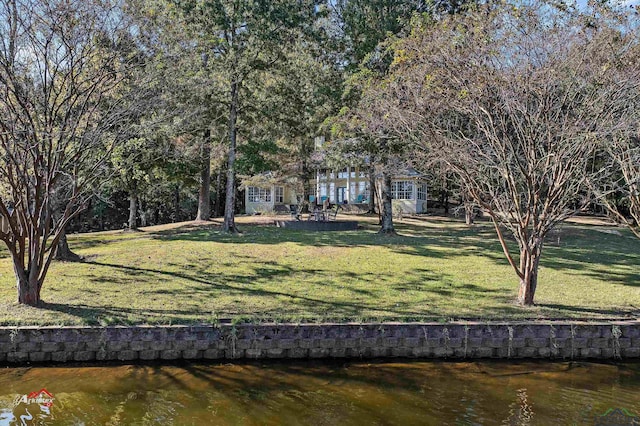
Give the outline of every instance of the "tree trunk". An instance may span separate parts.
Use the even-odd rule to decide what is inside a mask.
[[[73,253],[69,247],[66,234],[66,227],[61,229],[58,242],[56,246],[54,260],[62,261],[75,262],[81,261],[82,259],[78,254]],[[57,222],[61,220],[64,213],[58,209],[54,209],[52,212],[52,221]],[[52,226],[54,225],[52,222]]]
[[[519,305],[526,306],[530,306],[534,305],[534,300],[537,283],[539,262],[542,250],[542,241],[537,246],[528,251],[523,248],[520,252],[520,270],[523,276],[521,276],[517,301]]]
[[[179,184],[176,184],[174,191],[174,208],[173,217],[174,217],[173,221],[174,223],[179,221],[180,219],[180,188]]]
[[[67,240],[66,233],[66,229],[63,229],[60,234],[60,238],[57,245],[55,257],[55,260],[65,261],[72,262],[77,262],[83,260],[80,256],[70,250]]]
[[[215,198],[213,201],[213,215],[216,217],[221,216],[222,204],[222,199],[219,194],[222,194],[223,186],[222,181],[223,183],[224,172],[221,167],[216,176],[216,193]]]
[[[395,235],[396,233],[393,223],[392,198],[391,191],[391,176],[386,172],[384,171],[382,181],[382,205],[381,228],[379,232],[381,234]]]
[[[311,188],[311,176],[312,172],[309,168],[306,162],[303,162],[302,169],[303,193],[303,198],[299,204],[298,213],[302,213],[306,208],[307,212],[312,210],[309,205],[310,204]]]
[[[375,173],[375,169],[372,164],[369,168],[369,188],[370,188],[368,213],[372,214],[376,213],[375,209],[376,203],[375,201],[376,197],[376,184]]]
[[[136,215],[137,217],[137,196],[135,191],[131,191],[129,195],[129,201],[130,205],[129,209],[128,230],[137,230]]]
[[[210,168],[211,154],[211,133],[209,129],[206,129],[202,143],[201,158],[201,174],[198,203],[198,209],[196,217],[196,221],[208,221],[211,216],[210,200],[211,198],[210,194],[211,172]]]
[[[36,306],[40,305],[41,301],[40,296],[40,288],[37,280],[23,279],[19,278],[17,281],[18,299],[18,303],[27,305],[32,306]]]
[[[148,224],[147,211],[147,206],[148,208],[146,201],[144,197],[139,197],[138,200],[138,209],[140,212],[139,217],[140,215],[140,226],[145,228]]]
[[[40,290],[41,288],[38,281],[38,271],[41,269],[36,265],[31,264],[29,270],[24,268],[24,264],[20,258],[20,256],[16,257],[15,253],[12,254],[13,265],[17,283],[18,303],[33,306],[37,306],[41,303],[40,294]]]
[[[235,223],[235,196],[236,192],[235,183],[235,162],[236,156],[237,126],[238,95],[239,85],[237,79],[231,82],[231,99],[229,119],[229,140],[228,163],[226,189],[225,209],[223,231],[231,233],[238,233]]]
[[[471,226],[474,224],[474,210],[472,205],[466,204],[464,208],[465,212],[465,221],[466,225]]]
[[[468,194],[464,193],[461,199],[462,204],[465,212],[465,221],[466,225],[471,226],[474,224],[474,206]]]

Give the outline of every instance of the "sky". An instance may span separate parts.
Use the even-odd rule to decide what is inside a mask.
[[[640,0],[618,0],[621,4],[628,5],[640,5]],[[588,1],[589,0],[577,0],[577,2],[580,7],[585,7]]]

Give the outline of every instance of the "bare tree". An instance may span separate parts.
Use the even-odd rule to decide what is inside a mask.
[[[621,223],[626,226],[640,239],[640,137],[636,136],[628,137],[614,138],[604,141],[606,155],[603,169],[604,179],[601,175],[592,187],[600,203]],[[619,199],[612,199],[617,195]]]
[[[120,139],[118,135],[127,127],[128,118],[135,105],[123,88],[123,79],[131,78],[130,67],[136,57],[122,47],[130,41],[123,10],[117,2],[66,0],[42,2],[33,0],[1,0],[0,5],[0,145],[1,165],[0,213],[8,225],[0,235],[11,255],[17,282],[18,302],[35,306],[40,303],[40,293],[64,226],[85,207],[93,185],[103,174],[105,161]],[[66,195],[59,214],[52,215],[54,200],[62,192]]]
[[[538,281],[538,269],[546,235],[560,222],[584,209],[589,202],[586,182],[602,172],[591,161],[593,152],[604,138],[632,133],[638,121],[637,103],[640,83],[640,64],[638,60],[638,37],[629,18],[612,10],[596,9],[584,14],[540,2],[533,5],[492,5],[458,16],[448,17],[436,23],[417,23],[410,36],[398,42],[392,72],[386,83],[387,91],[392,90],[399,104],[388,120],[415,140],[435,158],[440,158],[459,176],[463,189],[491,218],[506,258],[520,280],[518,304],[532,305]],[[519,257],[515,255],[505,231],[515,240]]]

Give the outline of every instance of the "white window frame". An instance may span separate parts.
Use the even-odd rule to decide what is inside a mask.
[[[284,202],[284,187],[282,186],[276,186],[275,189],[275,195],[274,197],[275,203],[279,204],[283,204]]]
[[[417,200],[424,201],[428,200],[427,199],[427,185],[424,183],[420,184],[417,184]]]
[[[391,194],[393,199],[402,200],[409,200],[413,199],[413,185],[414,185],[413,181],[404,180],[402,181],[393,181],[391,187]]]
[[[271,188],[263,188],[251,186],[247,188],[248,202],[253,203],[270,203],[272,198],[271,197]]]

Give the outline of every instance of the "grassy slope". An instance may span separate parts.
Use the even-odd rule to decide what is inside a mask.
[[[103,324],[126,323],[186,323],[215,321],[219,318],[245,318],[282,321],[351,320],[486,319],[618,317],[640,313],[640,242],[620,228],[608,234],[613,228],[565,224],[546,246],[540,272],[536,307],[524,309],[512,304],[518,287],[516,276],[504,259],[491,227],[484,223],[470,230],[459,222],[438,220],[406,220],[399,225],[400,237],[377,236],[373,219],[359,217],[366,229],[342,233],[319,233],[299,232],[239,222],[244,233],[237,237],[219,233],[217,224],[151,228],[139,233],[110,232],[70,236],[70,246],[88,260],[83,264],[55,263],[41,293],[46,306],[38,309],[17,306],[11,265],[5,251],[0,252],[0,324]]]

